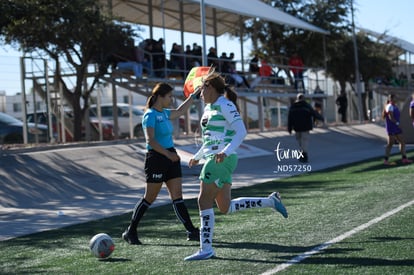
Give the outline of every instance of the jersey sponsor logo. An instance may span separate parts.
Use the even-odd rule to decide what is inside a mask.
[[[201,233],[203,237],[203,243],[211,243],[210,240],[211,234],[210,219],[210,215],[206,215],[202,217],[203,225],[201,229]]]
[[[230,111],[230,113],[233,114],[233,117],[236,118],[240,117],[240,115],[238,111],[236,110]]]
[[[262,201],[260,200],[256,200],[258,201],[253,200],[251,201],[247,200],[243,203],[237,203],[235,204],[235,208],[236,210],[245,209],[260,207],[262,207]]]

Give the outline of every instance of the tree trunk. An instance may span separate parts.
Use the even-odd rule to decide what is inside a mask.
[[[83,119],[81,110],[80,101],[80,96],[74,96],[73,99],[73,105],[72,103],[73,109],[73,113],[74,117],[73,117],[74,137],[74,141],[80,141],[82,137],[82,123]]]

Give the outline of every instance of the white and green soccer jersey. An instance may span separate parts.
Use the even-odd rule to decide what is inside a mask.
[[[205,106],[203,115],[201,119],[201,128],[203,144],[199,151],[195,154],[194,159],[198,160],[202,158],[202,157],[207,158],[212,155],[219,153],[232,141],[235,131],[232,126],[235,121],[241,120],[240,115],[234,103],[222,96],[217,99],[216,102]]]

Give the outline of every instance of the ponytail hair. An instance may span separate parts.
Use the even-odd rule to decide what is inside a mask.
[[[146,102],[146,105],[145,110],[149,109],[150,108],[154,105],[157,100],[159,96],[163,97],[167,94],[173,91],[173,87],[167,83],[163,82],[159,82],[161,83],[157,83],[152,90],[151,94],[148,98]]]
[[[234,89],[230,86],[227,84],[226,83],[224,96],[229,100],[232,101],[235,106],[236,106],[237,110],[237,111],[241,112],[240,111],[239,107],[237,103],[238,96]]]
[[[156,101],[157,97],[157,95],[150,95],[147,99],[146,103],[145,110],[152,108],[152,107]]]

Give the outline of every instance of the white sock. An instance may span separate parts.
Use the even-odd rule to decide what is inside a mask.
[[[212,244],[214,229],[215,220],[213,207],[209,209],[201,210],[200,213],[201,224],[200,233],[200,249],[203,251],[208,251],[212,249]]]
[[[231,200],[230,206],[227,213],[228,214],[235,212],[253,208],[261,208],[274,207],[273,202],[272,200],[267,197],[239,197],[241,198],[236,198]]]

